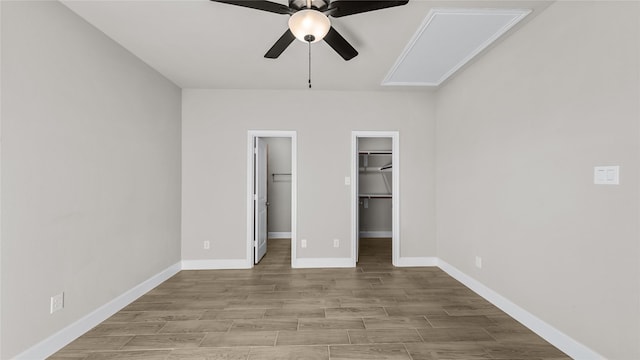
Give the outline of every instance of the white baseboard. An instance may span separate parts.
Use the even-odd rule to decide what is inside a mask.
[[[360,238],[391,238],[393,234],[392,235],[392,231],[360,231],[359,234]]]
[[[438,265],[441,269],[491,303],[496,306],[528,328],[571,357],[575,359],[587,360],[594,359],[604,359],[606,358],[570,337],[527,311],[481,283],[439,258]]]
[[[293,268],[351,268],[355,266],[351,258],[297,258],[292,265]]]
[[[107,303],[75,322],[66,327],[37,344],[16,356],[15,359],[43,359],[48,357],[55,353],[74,340],[102,322],[117,312],[174,275],[181,270],[181,264],[177,263],[155,275]]]
[[[291,239],[291,232],[269,232],[268,235],[268,239]]]
[[[398,267],[431,267],[438,266],[438,258],[434,257],[400,257],[394,265]]]
[[[252,264],[245,259],[217,259],[213,260],[182,260],[182,270],[212,270],[235,269],[250,269]]]

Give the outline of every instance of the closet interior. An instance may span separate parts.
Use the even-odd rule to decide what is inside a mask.
[[[361,136],[358,140],[358,187],[359,207],[358,211],[359,223],[359,243],[360,247],[368,246],[370,241],[388,241],[391,248],[392,226],[392,207],[393,187],[392,138],[380,137],[370,138]]]
[[[291,138],[281,137],[265,137],[264,140],[267,144],[268,148],[267,157],[267,188],[268,198],[267,219],[268,239],[291,239],[291,195],[292,167]]]

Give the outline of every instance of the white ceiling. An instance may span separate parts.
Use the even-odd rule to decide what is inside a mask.
[[[308,67],[308,46],[296,40],[278,59],[266,59],[262,56],[287,29],[288,16],[203,0],[61,0],[65,5],[182,88],[237,89],[303,89],[307,87]],[[432,8],[452,7],[472,8],[531,9],[532,13],[500,39],[502,39],[523,26],[550,4],[550,1],[503,0],[493,1],[442,1],[410,0],[408,5],[332,19],[332,24],[359,52],[358,57],[346,62],[323,41],[312,45],[312,80],[314,89],[327,90],[389,90],[388,86],[380,85]],[[421,64],[420,59],[413,59],[413,63]],[[285,4],[288,0],[272,0]]]

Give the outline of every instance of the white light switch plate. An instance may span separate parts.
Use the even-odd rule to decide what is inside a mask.
[[[619,184],[619,166],[594,166],[594,184],[617,185]]]
[[[351,184],[351,180],[350,177],[345,177],[344,180],[345,185],[348,186]]]

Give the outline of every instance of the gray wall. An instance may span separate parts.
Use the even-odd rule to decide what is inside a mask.
[[[638,2],[557,2],[454,79],[437,94],[437,164],[438,256],[543,320],[610,359],[640,359],[639,180],[639,48],[640,44],[639,7]],[[593,167],[597,165],[621,165],[620,186],[593,185]],[[481,271],[473,266],[476,254],[483,259]]]
[[[2,359],[11,358],[180,260],[180,120],[181,94],[178,88],[57,2],[2,2],[2,160],[2,260],[1,264],[2,306]],[[49,298],[60,291],[65,291],[65,309],[49,315]]]
[[[291,154],[291,138],[263,138],[268,146],[268,152],[267,169],[268,173],[267,186],[268,201],[270,204],[268,208],[268,232],[291,232],[291,176],[284,175],[272,176],[272,174],[290,174],[292,169],[291,164],[292,159]]]
[[[296,130],[298,138],[298,239],[308,239],[308,248],[297,249],[299,258],[348,258],[350,254],[350,187],[344,185],[344,178],[351,175],[351,130],[396,130],[400,132],[400,162],[407,165],[401,168],[401,256],[435,256],[434,125],[432,94],[415,92],[326,92],[304,89],[297,91],[183,90],[183,150],[182,255],[185,260],[208,259],[244,259],[246,252],[246,216],[247,130]],[[210,240],[213,251],[202,250],[203,240]],[[342,240],[340,248],[332,248],[334,237]],[[224,176],[220,176],[220,169],[224,169]]]

